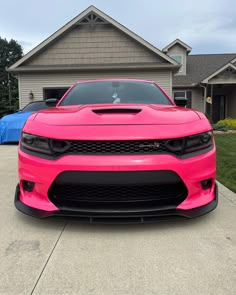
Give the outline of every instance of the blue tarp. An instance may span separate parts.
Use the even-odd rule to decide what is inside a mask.
[[[17,113],[16,113],[4,116],[0,121],[0,144],[4,143],[13,142],[18,142],[20,138],[21,130],[29,116],[33,113],[31,112],[19,112]]]

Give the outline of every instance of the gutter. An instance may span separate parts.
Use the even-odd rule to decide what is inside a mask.
[[[199,86],[199,83],[191,83],[193,84],[185,85],[173,85],[173,88],[193,88]]]
[[[88,65],[71,65],[49,66],[40,66],[30,67],[24,66],[20,67],[12,68],[11,67],[6,70],[9,72],[18,72],[16,73],[25,72],[41,72],[49,71],[47,72],[60,71],[92,71],[97,70],[95,71],[101,70],[99,71],[108,70],[127,70],[125,71],[132,70],[159,70],[157,69],[175,70],[175,71],[179,69],[179,66],[172,65],[168,64],[149,63],[145,64],[146,63],[142,64],[109,64]]]

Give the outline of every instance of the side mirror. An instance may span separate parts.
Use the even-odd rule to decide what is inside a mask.
[[[183,97],[178,97],[174,98],[174,101],[177,106],[185,107],[187,104],[187,98]]]
[[[46,99],[45,101],[48,106],[56,106],[58,102],[58,99],[56,98],[48,98],[50,99]]]

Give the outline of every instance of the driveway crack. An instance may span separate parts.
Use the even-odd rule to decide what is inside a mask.
[[[33,294],[38,284],[39,280],[40,280],[45,269],[55,249],[65,229],[68,223],[67,221],[66,221],[62,229],[62,230],[57,239],[50,254],[47,259],[45,264],[41,271],[39,276],[30,294],[31,295]]]

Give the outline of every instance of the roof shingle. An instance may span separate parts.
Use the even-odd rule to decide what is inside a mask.
[[[183,86],[187,86],[192,87],[201,82],[201,81],[209,76],[229,62],[236,57],[236,53],[232,54],[209,54],[193,55],[189,55],[187,56],[187,60],[186,75],[181,76],[177,76],[177,75],[173,77],[173,87]]]

